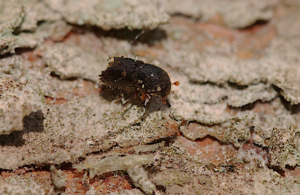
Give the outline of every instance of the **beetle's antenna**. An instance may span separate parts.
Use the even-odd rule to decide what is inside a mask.
[[[130,42],[131,45],[130,50],[130,51],[133,55],[135,53],[133,49],[133,47],[136,42],[139,38],[141,36],[144,34],[145,34],[145,32],[147,31],[143,30],[135,36],[134,39],[133,38]]]
[[[171,84],[175,84],[173,85],[178,86],[180,85],[180,82],[178,81],[175,82]]]
[[[130,43],[132,46],[136,41],[137,39],[145,33],[145,30],[142,30],[141,32],[134,37],[135,38],[131,40]]]

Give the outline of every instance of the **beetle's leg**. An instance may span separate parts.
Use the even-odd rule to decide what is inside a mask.
[[[141,100],[144,101],[146,101],[144,100],[148,97],[146,97],[146,93],[144,92],[143,91],[140,97]]]
[[[163,104],[166,104],[167,103],[164,98],[163,96],[161,99]]]
[[[135,93],[128,98],[125,104],[123,104],[123,108],[124,107],[133,99],[131,98],[135,98],[140,92],[138,89]]]

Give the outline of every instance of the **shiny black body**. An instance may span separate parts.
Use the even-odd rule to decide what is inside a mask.
[[[162,69],[156,66],[151,64],[147,64],[141,61],[128,58],[118,57],[114,57],[112,62],[110,62],[108,68],[99,75],[103,85],[110,87],[113,89],[120,89],[125,90],[129,88],[134,88],[139,91],[150,97],[154,95],[155,96],[160,96],[164,98],[169,95],[171,88],[171,84],[170,79],[167,73]]]

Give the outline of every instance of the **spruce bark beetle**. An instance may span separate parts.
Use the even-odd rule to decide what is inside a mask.
[[[158,96],[162,97],[162,100],[167,97],[170,93],[171,89],[171,82],[169,77],[167,73],[162,69],[154,65],[145,63],[141,61],[129,58],[119,57],[113,57],[112,61],[109,62],[108,68],[99,75],[103,85],[109,87],[113,89],[119,89],[123,91],[134,90],[134,96],[141,93],[141,99],[145,102],[145,106],[148,102],[152,96]],[[178,82],[173,83],[178,86],[179,82]]]

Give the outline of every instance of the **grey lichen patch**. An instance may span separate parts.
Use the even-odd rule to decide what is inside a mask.
[[[248,164],[252,167],[245,167],[242,165],[238,167],[234,165],[228,164],[217,166],[210,164],[201,164],[201,158],[197,161],[185,153],[179,154],[174,151],[169,153],[163,152],[156,154],[156,160],[154,165],[160,169],[156,171],[149,173],[151,179],[154,184],[164,186],[167,193],[172,194],[178,193],[183,194],[194,194],[197,192],[207,194],[246,194],[250,193],[261,194],[259,193],[268,194],[280,194],[283,192],[297,192],[300,188],[299,182],[294,178],[286,178],[282,177],[276,172],[271,169],[268,169],[262,162],[262,167],[258,167],[256,163]]]
[[[128,106],[124,108],[123,116],[121,117],[123,117],[129,122],[127,123],[133,124],[140,121],[138,120],[145,114],[146,110],[144,107],[138,107],[140,106],[128,104]]]
[[[246,0],[242,1],[226,0],[228,1],[223,1],[215,4],[219,6],[219,11],[222,18],[226,26],[233,28],[243,28],[251,25],[260,20],[267,21],[271,19],[273,15],[273,11],[272,8],[279,2],[276,0],[270,0],[262,1],[258,0],[248,1]]]
[[[0,17],[0,18],[4,18],[4,20],[0,21],[0,53],[1,55],[9,52],[13,53],[15,48],[19,46],[16,42],[17,40],[17,36],[13,35],[13,31],[18,27],[20,26],[24,18],[25,14],[24,9],[20,6],[18,6],[10,11],[13,13],[7,14],[3,11],[2,10],[3,16],[4,17]],[[0,6],[1,8],[5,10],[5,5],[4,7]],[[1,2],[5,2],[7,1],[3,1]]]
[[[194,84],[197,83],[200,85],[213,83],[215,90],[210,87],[202,88],[206,90],[206,94],[211,94],[215,92],[216,95],[210,97],[213,101],[205,100],[198,100],[198,102],[204,102],[211,103],[223,97],[228,97],[228,105],[235,107],[240,107],[259,100],[264,101],[269,101],[273,99],[277,96],[277,92],[274,90],[273,85],[279,87],[284,98],[292,104],[298,104],[300,99],[300,94],[298,89],[300,86],[297,76],[299,72],[298,63],[299,58],[297,55],[295,47],[289,46],[279,41],[268,48],[268,54],[266,57],[256,60],[243,60],[232,57],[218,56],[208,54],[204,54],[180,52],[171,52],[169,57],[165,59],[171,67],[178,68],[188,77],[188,81],[194,83],[193,85],[184,80],[183,85],[184,89],[191,92],[199,91],[200,87],[196,87]],[[195,102],[196,96],[189,97],[189,93],[186,97]],[[184,68],[177,66],[180,64],[187,64]],[[232,83],[238,86],[237,88],[230,85]],[[219,87],[226,89],[225,92],[218,88]],[[189,87],[184,86],[188,83]],[[282,49],[280,49],[285,47],[286,51]],[[190,86],[193,90],[189,89]],[[201,95],[199,99],[203,96]]]
[[[269,151],[268,156],[270,163],[271,166],[276,167],[280,167],[281,169],[285,169],[286,165],[293,167],[300,164],[300,153],[299,149],[300,145],[300,131],[298,127],[292,126],[289,127],[291,128],[284,129],[280,129],[274,128],[272,131],[271,138],[267,141],[268,143],[268,147]]]
[[[273,79],[276,79],[278,73],[292,69],[297,67],[297,61],[299,58],[297,55],[297,49],[291,45],[285,42],[278,40],[268,48],[266,56],[260,59],[252,59],[246,60],[238,59],[235,57],[211,54],[197,53],[196,52],[170,51],[169,55],[166,57],[165,62],[172,67],[178,68],[186,74],[190,81],[202,83],[210,82],[219,85],[227,84],[228,82],[236,84],[240,86],[245,86],[254,85],[260,83],[273,84]],[[185,63],[185,67],[179,66]]]
[[[300,6],[300,2],[296,0],[286,0],[283,2],[289,6],[293,6],[298,7]]]
[[[118,192],[114,192],[107,194],[110,195],[144,195],[144,193],[137,189],[133,189],[131,190],[122,190]],[[94,191],[93,195],[96,193]],[[91,193],[90,195],[92,195]]]
[[[14,146],[5,145],[0,147],[0,160],[1,168],[6,169],[14,169],[20,166],[31,164],[58,164],[64,162],[75,162],[80,157],[84,157],[89,153],[97,151],[105,151],[117,144],[124,147],[142,143],[148,143],[160,138],[169,137],[175,134],[177,129],[166,124],[168,120],[161,119],[167,117],[167,113],[160,111],[154,111],[146,118],[144,122],[136,121],[132,125],[133,119],[124,117],[130,110],[124,110],[121,104],[107,101],[97,95],[90,95],[83,98],[77,98],[62,105],[49,105],[43,110],[44,116],[44,125],[42,131],[29,131],[23,134],[21,140],[23,145],[16,150]],[[132,110],[134,113],[136,110]]]
[[[170,112],[172,116],[173,117],[178,120],[196,121],[207,125],[219,124],[224,122],[231,118],[230,114],[226,112],[227,105],[226,103],[212,104],[214,105],[200,104],[191,102],[187,102],[182,100],[170,100],[172,107]],[[183,111],[182,108],[186,108]]]
[[[275,23],[276,29],[278,33],[279,36],[283,37],[288,40],[292,42],[300,38],[300,34],[299,32],[300,26],[299,22],[296,21],[298,20],[295,20],[298,16],[300,13],[299,7],[298,9],[290,10],[287,14],[282,17]]]
[[[31,178],[20,176],[12,176],[5,178],[1,177],[0,180],[0,194],[10,194],[8,195],[15,194],[26,194],[39,195],[43,195],[49,193],[54,193],[54,190],[52,186],[46,183],[47,184],[42,185],[34,180],[36,179],[32,177],[29,177]]]
[[[74,91],[82,92],[84,91],[86,86],[84,84],[83,80],[65,81],[63,81],[57,78],[53,77],[50,76],[50,72],[49,71],[43,78],[41,73],[36,79],[34,79],[40,87],[45,96],[50,97],[56,99],[62,98],[63,99],[70,100],[74,99]]]
[[[45,119],[44,123],[45,127],[45,133],[49,136],[48,139],[53,145],[58,147],[62,145],[66,149],[70,150],[70,155],[81,155],[90,150],[92,151],[96,151],[101,149],[104,150],[115,143],[112,140],[119,131],[122,131],[123,128],[130,124],[130,121],[122,120],[121,105],[113,103],[115,102],[110,103],[94,95],[80,99],[76,99],[61,106],[54,105],[48,107],[49,111],[45,110]],[[73,150],[77,147],[77,151]]]
[[[169,65],[174,66],[181,64],[186,64],[186,66],[181,68],[191,81],[203,83],[208,82],[214,83],[219,85],[223,85],[229,82],[234,83],[238,85],[245,86],[267,81],[271,75],[266,75],[265,73],[268,69],[272,68],[274,70],[281,65],[283,65],[278,62],[273,62],[273,67],[268,67],[269,65],[268,61],[265,62],[261,60],[242,60],[231,57],[222,56],[218,55],[219,56],[208,54],[191,53],[181,52],[173,52],[169,54],[175,55],[175,57],[171,57]]]
[[[0,60],[0,76],[12,76],[17,81],[24,80],[29,80],[33,83],[37,85],[41,90],[44,95],[50,97],[55,98],[74,99],[74,90],[78,90],[79,92],[84,90],[84,85],[83,80],[65,81],[55,77],[51,77],[51,70],[48,68],[44,68],[44,64],[39,61],[32,63],[30,61],[26,60],[20,56],[15,55],[13,56],[4,58]]]
[[[178,120],[197,121],[201,123],[210,125],[222,123],[230,118],[230,115],[226,112],[227,104],[223,101],[221,101],[227,94],[226,90],[215,85],[203,85],[194,83],[190,83],[187,77],[177,75],[173,75],[174,79],[180,80],[180,86],[174,89],[174,94],[170,94],[169,98],[171,106],[171,111],[170,109],[171,116]]]
[[[210,92],[206,93],[201,92],[202,96],[201,95],[197,97],[195,92],[195,97],[191,94],[181,91],[181,93],[176,93],[176,90],[175,93],[170,95],[169,98],[171,106],[170,112],[171,116],[178,120],[197,121],[201,123],[209,125],[222,123],[230,118],[230,115],[226,111],[227,105],[226,103],[206,104],[204,103],[210,101],[210,99],[199,99],[206,96]],[[202,88],[197,86],[193,90],[198,90]],[[220,98],[212,97],[213,101]],[[184,99],[189,99],[193,101],[187,101]],[[183,86],[183,88],[189,88],[188,84],[187,87]],[[196,101],[192,99],[198,100]],[[181,108],[185,108],[184,110]]]
[[[290,41],[281,38],[277,38],[271,44],[267,51],[268,59],[269,59],[267,65],[271,66],[267,71],[270,76],[269,82],[273,84],[281,89],[280,93],[281,93],[284,98],[292,104],[300,104],[300,92],[299,94],[300,82],[299,77],[296,75],[299,75],[300,71],[298,63],[300,59],[299,56],[299,45],[295,39],[290,39]],[[279,63],[274,70],[275,60]]]
[[[258,145],[265,147],[268,147],[267,140],[271,139],[272,132],[274,128],[283,129],[287,129],[284,131],[289,131],[287,130],[291,125],[296,126],[299,124],[296,119],[296,115],[293,114],[284,107],[279,100],[278,98],[271,103],[274,111],[274,113],[268,113],[260,114],[260,113],[256,115],[256,119],[254,121],[253,128],[254,126],[253,142]]]
[[[15,49],[18,48],[34,48],[42,43],[45,39],[50,37],[53,41],[58,41],[65,37],[67,33],[69,33],[71,29],[71,26],[62,21],[56,21],[58,22],[49,23],[45,23],[38,26],[35,32],[31,33],[27,32],[21,32],[18,36],[12,35],[9,39],[4,37],[3,42],[3,47],[8,47],[3,50],[2,54],[7,53],[9,52],[14,53]]]
[[[200,18],[205,21],[206,20],[210,18],[216,14],[216,8],[215,4],[211,1],[195,0],[188,0],[184,2],[183,2],[179,0],[167,0],[164,5],[167,12],[172,15],[175,14],[180,14],[188,16],[191,16],[195,18]]]
[[[274,85],[275,85],[281,89],[281,92],[280,92],[283,97],[293,105],[295,104],[299,104],[300,102],[300,79],[298,75],[300,74],[300,68],[298,67],[291,67],[291,68],[286,70],[286,71],[279,72],[277,75],[273,80]]]
[[[195,140],[199,138],[203,138],[209,135],[216,138],[222,142],[229,143],[233,144],[236,147],[240,147],[245,141],[249,140],[250,136],[250,129],[253,124],[255,119],[255,115],[251,112],[246,112],[244,113],[240,113],[230,118],[218,125],[207,126],[203,125],[191,125],[191,127],[181,127],[180,130],[185,136],[186,137],[192,140]]]
[[[268,158],[266,158],[267,154],[267,151],[259,150],[257,150],[259,149],[254,147],[250,149],[246,149],[246,151],[244,148],[240,147],[237,153],[237,157],[233,160],[237,160],[240,163],[245,163],[245,169],[250,170],[255,167],[264,168],[267,163],[268,165]]]
[[[94,161],[90,160],[85,162],[81,164],[74,164],[76,165],[72,166],[78,170],[81,170],[88,169],[90,178],[94,178],[96,175],[100,175],[104,173],[109,172],[121,170],[125,170],[125,171],[132,168],[136,166],[148,165],[153,164],[154,160],[153,156],[154,155],[151,154],[147,155],[130,155],[123,157],[116,156],[106,157],[105,159],[98,161]]]
[[[44,97],[42,93],[37,85],[26,82],[27,81],[21,82],[17,82],[10,77],[6,76],[0,78],[0,122],[1,120],[0,134],[9,134],[14,131],[21,131],[23,128],[23,118],[33,112],[37,112],[38,110],[42,110],[44,107]]]
[[[143,167],[139,166],[136,166],[129,169],[127,169],[127,172],[131,179],[132,179],[134,186],[139,188],[143,190],[146,194],[152,194],[156,191],[156,187],[155,186],[148,177],[148,174]]]
[[[241,107],[254,102],[258,100],[260,100],[264,102],[266,101],[270,101],[276,97],[277,96],[277,92],[275,90],[271,85],[262,83],[255,85],[251,85],[245,89],[239,90],[232,89],[231,91],[229,90],[231,93],[227,95],[228,99],[228,105],[232,107]]]
[[[36,28],[34,32],[21,32],[17,37],[16,44],[20,46],[17,47],[22,47],[33,48],[37,46],[42,44],[45,39],[50,38],[54,41],[60,41],[71,31],[72,27],[65,22],[63,21],[56,21],[52,22],[45,22],[41,24]]]
[[[63,190],[66,186],[66,179],[63,175],[62,171],[57,169],[56,168],[53,164],[50,168],[51,176],[53,184],[55,187],[55,189],[59,190]]]
[[[125,147],[127,146],[141,144],[146,144],[152,142],[158,138],[162,138],[174,136],[177,131],[177,126],[174,121],[170,119],[169,115],[169,111],[166,105],[162,105],[161,101],[160,104],[151,104],[149,109],[142,116],[131,125],[124,128],[120,134],[116,136],[116,140],[119,146]],[[155,108],[156,107],[160,107],[162,110]],[[128,121],[132,121],[131,119],[127,119]]]
[[[23,20],[19,30],[23,31],[24,30],[34,31],[37,26],[39,21],[55,21],[61,19],[61,17],[59,14],[52,11],[41,1],[37,0],[26,1],[18,0],[13,0],[9,1],[2,1],[0,2],[0,6],[4,11],[5,12],[0,12],[4,16],[3,20],[5,21],[5,20],[8,16],[13,14],[13,10],[21,7],[24,11],[25,15],[24,20]],[[2,21],[2,17],[0,17],[1,19]]]
[[[259,194],[261,193],[266,194],[280,194],[283,192],[297,192],[299,189],[299,185],[292,180],[285,180],[277,173],[268,169],[253,169],[249,171],[243,169],[232,172],[228,171],[222,173],[216,172],[200,167],[193,174],[189,175],[183,171],[175,171],[171,172],[166,170],[162,172],[155,175],[155,183],[160,183],[165,187],[168,194],[173,194],[177,193],[184,194],[195,194],[195,192],[207,194],[246,194],[250,193]],[[276,185],[273,183],[276,182]]]
[[[75,46],[68,45],[62,44],[57,44],[51,47],[41,47],[42,55],[43,59],[50,69],[52,71],[59,75],[61,79],[78,78],[82,78],[91,80],[97,83],[100,83],[98,74],[103,70],[104,70],[107,65],[106,60],[107,56],[97,56],[87,51],[85,51]]]
[[[24,18],[25,14],[24,10],[20,4],[18,5],[14,4],[14,1],[1,1],[0,4],[0,21],[1,27],[5,27],[3,26],[9,27],[8,23],[9,24],[12,24],[12,28],[18,27],[22,22],[23,18]],[[10,30],[12,29],[8,29],[6,30]]]
[[[44,21],[53,22],[62,18],[58,13],[55,13],[48,9],[42,1],[35,0],[31,1],[11,0],[13,1],[1,1],[0,4],[0,54],[11,53],[15,53],[15,48],[19,48],[23,47],[32,48],[36,46],[42,42],[45,38],[50,36],[36,32],[30,33],[21,31],[35,31],[38,27],[38,21]],[[52,31],[48,31],[48,35],[49,33]],[[18,33],[18,35],[14,34]],[[55,33],[58,34],[58,32]]]
[[[275,98],[278,94],[270,84],[258,83],[243,87],[236,86],[228,83],[217,83],[220,85],[215,85],[212,83],[202,83],[190,81],[189,78],[181,75],[173,74],[173,79],[182,81],[181,82],[180,86],[174,89],[175,93],[170,95],[169,98],[171,106],[171,116],[178,120],[194,121],[200,123],[199,128],[189,128],[181,127],[180,130],[187,138],[194,140],[199,138],[203,138],[208,135],[216,138],[222,142],[233,144],[235,147],[239,147],[250,138],[250,130],[252,126],[255,126],[257,119],[255,112],[241,112],[236,115],[230,114],[228,109],[228,105],[232,107],[241,107],[259,100],[264,101],[270,101]],[[221,77],[224,72],[220,72],[219,74]],[[256,128],[260,128],[259,124]],[[220,67],[216,68],[217,71]],[[211,78],[215,79],[212,75]],[[221,65],[220,68],[223,70]]]
[[[182,126],[181,125],[180,130],[186,138],[187,138],[194,141],[199,138],[200,139],[206,137],[208,135],[210,135],[210,132],[214,134],[215,128],[209,127],[207,126],[194,123],[190,123],[188,127],[186,126]],[[216,137],[216,135],[211,135],[214,137]]]
[[[157,185],[161,185],[165,187],[166,189],[166,194],[177,194],[175,193],[184,194],[189,194],[187,195],[195,194],[195,192],[206,192],[210,192],[214,189],[213,185],[213,181],[208,177],[210,176],[205,176],[204,174],[199,176],[200,175],[189,174],[182,171],[169,170],[169,171],[165,170],[165,171],[158,172],[154,175],[153,176],[153,182]]]
[[[268,149],[268,158],[270,166],[277,168],[283,169],[287,166],[293,167],[299,165],[299,156],[300,154],[298,150],[299,146],[299,129],[298,127],[299,123],[297,119],[297,115],[291,113],[278,101],[273,101],[271,105],[275,112],[271,114],[259,114],[257,115],[253,125],[254,126],[253,131],[254,131],[252,139],[254,143],[260,146],[264,147]]]
[[[163,142],[155,144],[147,145],[142,145],[136,146],[131,149],[133,149],[135,153],[153,152],[157,149],[163,147],[163,146],[165,142],[163,140]]]
[[[268,141],[272,136],[272,132],[274,128],[285,129],[286,132],[291,125],[297,126],[300,123],[295,119],[296,115],[290,113],[281,103],[278,99],[277,99],[270,103],[275,112],[271,114],[265,113],[256,113],[252,111],[240,112],[236,116],[231,116],[227,119],[223,121],[219,124],[210,124],[210,126],[205,125],[205,123],[201,124],[191,124],[188,126],[184,126],[180,127],[180,130],[188,139],[195,140],[199,138],[203,138],[208,135],[216,138],[222,142],[229,143],[233,144],[236,147],[238,147],[250,138],[250,130],[253,126],[253,134],[252,139],[254,143],[260,146],[264,147],[268,147]]]
[[[176,102],[176,100],[184,100],[185,102],[189,102],[201,104],[213,104],[220,103],[222,100],[227,98],[227,104],[232,107],[241,107],[259,100],[263,101],[270,101],[276,97],[277,93],[273,87],[269,84],[259,83],[255,85],[250,85],[247,87],[241,87],[232,85],[225,83],[222,85],[215,85],[212,83],[200,83],[190,82],[188,78],[184,76],[172,75],[175,80],[180,80],[180,87],[176,87],[174,90],[175,94],[169,97],[173,101],[171,102]]]
[[[160,168],[157,171],[149,173],[152,182],[156,185],[161,185],[165,187],[168,192],[172,188],[176,188],[177,190],[176,185],[183,187],[190,184],[194,184],[193,180],[195,181],[199,181],[197,188],[191,188],[194,193],[196,189],[203,191],[204,189],[208,190],[208,189],[212,190],[214,188],[214,184],[211,175],[206,174],[209,172],[204,173],[206,170],[203,169],[203,165],[192,160],[188,153],[179,146],[173,146],[177,144],[175,143],[169,147],[165,148],[161,151],[156,153],[154,167]],[[188,192],[187,190],[184,194]]]
[[[227,27],[234,28],[243,28],[249,26],[253,24],[259,20],[265,20],[267,21],[271,19],[273,15],[273,11],[272,8],[279,2],[277,1],[268,0],[263,2],[258,0],[250,1],[241,1],[225,0],[221,1],[215,0],[208,1],[202,0],[189,0],[184,2],[178,1],[168,0],[165,4],[166,9],[168,13],[173,14],[181,14],[197,18],[201,18],[201,20],[206,21],[219,14]]]
[[[35,32],[36,36],[39,37],[47,38],[49,37],[54,41],[62,41],[65,36],[72,30],[72,26],[68,24],[64,21],[60,20],[52,22],[46,22],[38,26]]]
[[[175,93],[170,95],[170,99],[172,104],[177,100],[182,100],[186,102],[191,102],[201,104],[215,104],[221,102],[223,98],[225,98],[228,94],[228,90],[227,92],[226,88],[217,86],[218,85],[208,84],[194,83],[189,81],[188,77],[171,72],[172,76],[172,80],[177,81],[175,80],[180,81],[180,85],[177,87],[172,87],[173,92]]]
[[[20,80],[23,76],[29,69],[31,65],[31,64],[29,61],[25,60],[20,56],[18,56],[14,55],[14,56],[4,58],[0,60],[0,75],[1,77],[6,76],[10,76],[17,80]]]
[[[70,162],[74,161],[78,158],[84,156],[88,153],[93,151],[106,150],[114,144],[108,137],[109,132],[117,131],[127,124],[123,123],[114,124],[115,118],[111,117],[113,110],[111,109],[121,106],[107,104],[105,100],[101,100],[96,96],[88,97],[84,98],[71,101],[61,106],[48,106],[43,110],[45,119],[44,122],[43,131],[35,132],[29,132],[23,135],[22,139],[23,145],[16,150],[14,146],[1,146],[1,168],[10,169],[14,169],[20,166],[36,163],[38,164],[49,163],[55,163]]]
[[[30,30],[32,31],[36,29],[38,25],[38,22],[42,21],[45,22],[45,21],[52,22],[63,19],[62,18],[61,15],[50,9],[44,4],[44,2],[38,0],[28,1],[21,1],[17,0],[17,4],[18,3],[22,2],[22,4],[25,10],[26,14],[26,16],[23,23],[22,23],[20,31],[21,30]]]
[[[136,2],[124,0],[108,1],[95,0],[89,3],[84,2],[79,0],[74,1],[52,0],[45,0],[44,2],[52,9],[56,11],[62,15],[67,21],[71,23],[80,25],[87,24],[94,25],[102,28],[106,30],[115,29],[125,28],[126,27],[130,29],[142,29],[144,28],[153,29],[157,27],[161,24],[168,22],[169,18],[168,14],[159,6],[160,2],[158,1],[138,1]]]

